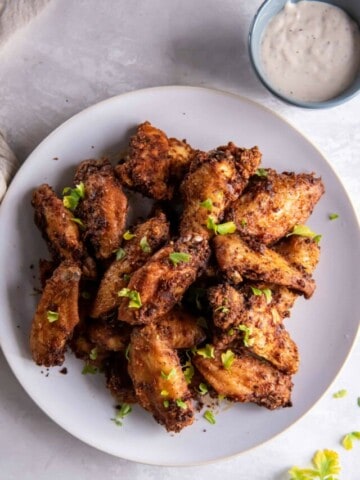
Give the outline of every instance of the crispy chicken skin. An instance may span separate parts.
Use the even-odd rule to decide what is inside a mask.
[[[123,354],[116,354],[109,357],[104,368],[106,379],[106,385],[110,392],[117,402],[122,403],[128,403],[130,404],[137,403],[137,400],[133,384],[128,372],[127,361]]]
[[[152,256],[144,266],[140,268],[132,275],[127,288],[138,293],[142,304],[139,308],[129,308],[129,298],[122,298],[119,307],[119,314],[118,318],[131,324],[148,324],[167,314],[182,297],[184,293],[197,277],[199,273],[205,266],[208,260],[210,252],[208,242],[196,236],[194,238],[178,239],[175,243],[171,242]],[[170,255],[178,252],[189,255],[188,260],[175,264],[170,260]]]
[[[273,283],[287,287],[304,294],[305,298],[310,298],[315,289],[315,282],[309,275],[295,268],[282,256],[273,250],[262,245],[256,250],[252,248],[236,233],[228,235],[219,235],[214,238],[214,244],[216,257],[220,268],[232,282],[238,283],[244,278]]]
[[[120,184],[114,174],[114,170],[110,162],[106,159],[99,160],[86,160],[80,163],[75,175],[74,182],[76,185],[83,181],[85,188],[85,196],[83,200],[79,202],[75,212],[85,225],[84,238],[89,244],[97,259],[108,259],[119,247],[121,242],[125,227],[127,208],[127,198],[124,193]]]
[[[69,261],[64,261],[54,272],[53,276],[47,281],[33,318],[30,336],[30,346],[33,359],[39,365],[49,366],[60,365],[64,362],[64,355],[68,341],[72,334],[75,327],[79,321],[78,304],[79,283],[81,275],[81,271],[79,266],[73,262]],[[51,323],[48,319],[48,312],[57,312],[58,318]]]
[[[285,172],[280,174],[271,169],[266,169],[267,176],[252,176],[244,194],[231,205],[227,220],[233,220],[240,234],[244,237],[254,238],[258,241],[267,245],[274,243],[291,231],[295,225],[305,223],[324,192],[324,186],[320,178],[316,178],[314,174],[303,173],[299,174]]]
[[[58,265],[62,261],[67,259],[83,265],[82,266],[83,274],[89,277],[94,277],[96,273],[95,263],[92,258],[88,256],[87,252],[80,238],[79,228],[73,220],[74,216],[69,210],[65,208],[62,201],[56,195],[53,189],[48,184],[43,184],[34,191],[32,197],[32,205],[35,211],[34,216],[35,223],[40,230],[48,245],[49,250],[53,258],[54,263]]]
[[[93,318],[97,318],[108,313],[119,305],[121,299],[118,295],[119,291],[127,286],[129,280],[129,276],[146,262],[150,256],[169,240],[169,225],[164,214],[159,211],[156,216],[137,226],[133,230],[134,237],[123,243],[124,257],[118,260],[114,260],[103,276],[90,313]],[[150,250],[142,248],[140,243],[145,237]]]
[[[311,275],[314,271],[319,261],[320,255],[320,247],[318,243],[312,239],[295,235],[283,239],[275,245],[273,246],[273,250],[281,255],[296,268],[305,273]]]
[[[194,412],[191,400],[191,394],[188,388],[176,351],[169,346],[166,340],[159,335],[154,323],[141,328],[135,328],[131,336],[128,370],[134,386],[137,398],[141,406],[152,413],[157,422],[165,426],[168,431],[178,432],[184,427],[193,423],[194,417]]]
[[[168,200],[172,199],[175,188],[177,184],[188,168],[194,154],[194,150],[184,141],[180,141],[174,138],[168,138],[164,132],[154,127],[148,122],[144,122],[138,126],[136,133],[131,137],[128,152],[123,162],[116,166],[115,170],[123,185],[132,189],[136,190],[149,197],[158,200]]]
[[[207,227],[207,220],[210,215],[216,224],[223,219],[224,211],[230,203],[237,199],[245,187],[249,178],[256,170],[261,160],[261,154],[258,148],[246,149],[236,147],[233,143],[207,153],[199,152],[190,166],[190,171],[183,181],[180,188],[184,203],[184,210],[181,220],[180,231],[181,235],[198,233],[208,239],[212,233]],[[210,206],[202,206],[202,202],[209,200]]]
[[[213,309],[214,324],[221,328],[226,324],[228,328],[217,334],[214,343],[217,347],[225,348],[237,342],[245,346],[256,355],[265,359],[285,373],[294,374],[298,370],[299,362],[299,356],[297,346],[283,326],[279,315],[276,309],[276,303],[273,299],[268,303],[265,295],[254,295],[249,284],[244,286],[238,291],[227,284],[211,288],[209,294],[209,302]],[[245,332],[236,328],[240,325],[248,330],[248,337],[245,343]],[[233,323],[224,322],[223,317],[230,315]],[[264,288],[264,285],[254,284],[256,288]],[[226,305],[226,310],[222,311],[222,305]],[[233,310],[237,315],[232,315]]]
[[[291,406],[291,393],[292,387],[291,376],[283,373],[279,371],[267,362],[255,357],[245,350],[241,350],[236,353],[234,361],[228,370],[225,369],[221,360],[221,351],[216,351],[215,358],[206,358],[196,355],[193,359],[194,364],[209,385],[215,389],[218,394],[222,395],[231,400],[239,402],[252,402],[265,407],[271,410],[281,407]]]
[[[158,333],[172,348],[177,349],[191,348],[202,342],[206,336],[204,330],[198,324],[196,317],[176,306],[166,315],[156,322],[156,326]]]
[[[97,319],[90,322],[87,328],[87,334],[90,341],[97,347],[106,351],[125,351],[130,341],[131,330],[128,324],[118,321],[116,317],[111,317],[107,318]]]

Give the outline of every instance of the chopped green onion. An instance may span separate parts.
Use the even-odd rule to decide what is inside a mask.
[[[208,388],[206,384],[204,383],[200,383],[199,386],[199,393],[202,395],[206,395],[204,394],[208,393]]]
[[[191,255],[187,253],[179,252],[174,252],[170,254],[169,253],[169,258],[172,263],[176,266],[177,264],[185,262],[189,262],[191,258]]]
[[[129,308],[134,308],[139,309],[142,305],[140,294],[136,290],[132,290],[128,288],[123,288],[118,292],[118,296],[121,297],[125,297],[129,298]]]
[[[130,240],[135,237],[135,234],[133,234],[128,230],[123,234],[123,238],[126,240]]]
[[[360,408],[360,397],[358,397],[357,400],[357,404]]]
[[[220,312],[225,314],[229,313],[230,309],[225,305],[222,305],[218,307],[213,311],[215,312],[220,311]]]
[[[330,215],[329,213],[329,218],[330,220],[334,220],[339,218],[339,214],[335,213],[331,213]]]
[[[314,239],[319,236],[311,230],[308,226],[299,224],[295,225],[292,231],[286,235],[288,237],[294,235],[303,236],[309,238]]]
[[[165,372],[161,371],[161,377],[166,380],[168,380],[172,378],[175,375],[176,371],[173,367],[167,375]]]
[[[129,282],[131,278],[131,275],[129,274],[123,274],[123,279],[125,282]]]
[[[167,409],[169,406],[169,400],[164,400],[163,403],[164,407]]]
[[[202,356],[204,358],[215,358],[215,349],[213,345],[207,344],[206,345],[206,346],[200,349],[197,349],[195,353],[198,355]]]
[[[267,177],[268,175],[268,173],[266,169],[262,168],[258,168],[255,173],[255,175],[259,176],[260,177]]]
[[[213,207],[213,203],[211,199],[209,198],[200,203],[200,206],[205,208],[210,212],[211,212]]]
[[[111,420],[114,421],[117,426],[122,426],[123,423],[122,422],[123,418],[131,413],[132,409],[132,408],[129,404],[125,403],[121,405],[119,409],[117,406],[117,412],[114,419],[113,417]]]
[[[354,431],[344,436],[341,443],[346,450],[351,450],[353,447],[353,440],[360,440],[360,431]]]
[[[216,422],[215,418],[213,414],[210,410],[206,410],[203,416],[210,424],[215,424]]]
[[[98,353],[98,349],[96,347],[94,348],[90,351],[89,358],[92,360],[96,360],[97,358]]]
[[[234,222],[232,221],[227,222],[222,224],[216,224],[214,219],[212,218],[214,217],[209,216],[207,220],[207,225],[206,225],[208,229],[214,231],[215,235],[216,234],[224,235],[234,233],[236,230],[236,226]]]
[[[342,398],[346,396],[348,392],[347,391],[346,389],[342,389],[338,391],[333,394],[333,398]]]
[[[262,290],[252,286],[250,287],[251,289],[253,294],[257,296],[261,296],[263,292],[262,291]]]
[[[52,323],[58,320],[59,318],[59,313],[54,311],[48,310],[47,313],[47,321],[48,319],[49,323]]]
[[[257,296],[260,296],[264,294],[268,305],[271,302],[272,298],[272,292],[271,290],[267,288],[263,289],[262,290],[255,287],[251,286],[252,293]]]
[[[247,224],[247,220],[246,219],[242,219],[240,223],[241,227],[245,227]]]
[[[144,253],[151,253],[151,248],[149,244],[146,236],[143,236],[140,241],[140,246],[141,248]]]
[[[182,409],[186,409],[187,408],[187,404],[183,401],[180,399],[176,399],[176,403],[178,407]]]
[[[250,336],[252,332],[251,328],[250,328],[243,324],[241,324],[237,326],[237,329],[243,332],[244,332],[243,342],[246,347],[252,346],[254,342],[254,339],[250,339]]]
[[[183,373],[187,384],[190,384],[194,375],[194,368],[190,360],[185,363],[186,364],[182,367],[183,369]]]
[[[82,228],[80,229],[85,229],[85,225],[84,224],[80,218],[72,217],[71,220],[72,221],[77,224]]]
[[[83,182],[78,183],[75,188],[67,187],[64,188],[62,193],[63,195],[63,205],[68,209],[72,211],[74,211],[78,205],[79,201],[85,197],[85,187]]]
[[[221,354],[221,357],[222,363],[225,369],[228,370],[230,369],[233,362],[234,362],[235,356],[232,350],[228,349],[227,351]]]
[[[169,392],[166,390],[162,390],[160,393],[161,396],[165,396],[165,397],[169,395]]]
[[[123,248],[119,248],[115,253],[116,253],[116,260],[118,261],[122,259],[126,256],[126,253],[124,249]]]
[[[84,367],[83,368],[82,373],[83,375],[90,374],[94,374],[98,373],[98,368],[96,366],[86,363]]]
[[[320,233],[319,235],[315,235],[313,238],[313,240],[315,243],[319,243],[322,237],[322,236]]]

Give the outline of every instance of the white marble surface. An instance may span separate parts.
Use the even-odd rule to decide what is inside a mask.
[[[328,111],[308,111],[285,105],[271,96],[259,83],[250,68],[246,45],[249,23],[261,1],[231,0],[102,0],[52,0],[49,5],[29,26],[14,35],[0,51],[0,126],[21,162],[45,136],[63,121],[87,106],[113,95],[148,86],[177,84],[200,85],[218,88],[247,96],[271,108],[285,117],[321,149],[343,182],[358,213],[360,209],[360,96],[349,103]],[[316,449],[335,448],[340,454],[343,467],[340,479],[355,480],[359,478],[360,464],[360,442],[349,453],[340,446],[339,441],[344,433],[360,429],[360,409],[355,402],[360,393],[360,346],[358,341],[349,360],[330,390],[305,418],[272,441],[235,459],[206,466],[176,469],[134,464],[97,451],[67,434],[36,407],[20,386],[0,353],[0,479],[49,480],[100,478],[104,480],[123,479],[161,479],[183,480],[197,478],[216,479],[285,480],[288,468],[295,464],[306,466]],[[332,399],[332,392],[346,387],[349,396],[338,400]]]

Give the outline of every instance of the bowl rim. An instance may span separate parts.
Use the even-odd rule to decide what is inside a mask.
[[[315,102],[298,100],[283,94],[276,90],[274,86],[270,84],[262,74],[255,59],[254,50],[253,34],[263,10],[267,5],[274,0],[264,0],[262,4],[261,4],[251,22],[248,35],[248,51],[251,65],[257,77],[265,88],[273,94],[273,95],[286,103],[299,107],[309,109],[317,109],[332,108],[351,100],[360,93],[360,85],[353,93],[346,93],[346,90],[335,97],[328,100]],[[329,3],[324,0],[310,0],[313,1],[319,1],[323,3]]]

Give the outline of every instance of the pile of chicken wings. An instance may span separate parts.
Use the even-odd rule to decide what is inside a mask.
[[[42,293],[32,322],[30,341],[32,357],[38,365],[51,366],[62,365],[68,347],[85,362],[85,369],[105,372],[108,388],[119,403],[138,403],[169,431],[177,432],[194,421],[195,401],[201,385],[212,394],[237,402],[252,402],[270,409],[291,406],[292,375],[299,369],[298,348],[283,324],[298,296],[311,297],[316,287],[312,275],[319,258],[318,240],[304,224],[324,191],[323,182],[312,173],[281,173],[260,166],[262,154],[258,148],[240,148],[233,143],[205,152],[194,149],[185,141],[169,137],[146,121],[137,127],[126,152],[114,168],[107,158],[83,160],[76,170],[72,186],[66,188],[59,197],[47,183],[37,187],[32,197],[36,223],[49,247],[50,260],[40,259]],[[128,226],[128,198],[131,189],[154,201],[150,217]]]

